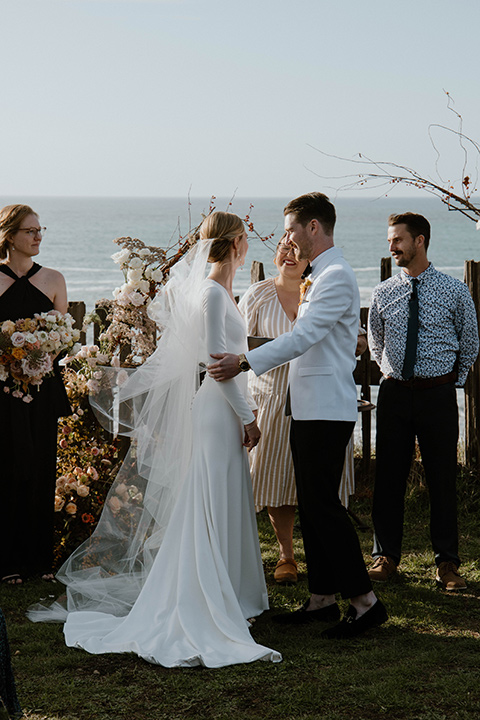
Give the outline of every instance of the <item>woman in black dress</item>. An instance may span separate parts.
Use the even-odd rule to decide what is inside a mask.
[[[39,574],[46,580],[52,579],[54,497],[56,473],[57,421],[59,416],[68,415],[71,411],[58,367],[55,363],[54,375],[45,378],[40,386],[32,391],[33,401],[26,403],[4,391],[5,382],[0,382],[0,455],[1,459],[0,494],[2,505],[2,516],[0,524],[0,579],[9,584],[21,584],[24,577]],[[7,320],[15,321],[21,318],[32,318],[34,314],[54,309],[66,314],[68,305],[64,278],[58,271],[40,266],[32,260],[39,252],[42,235],[38,215],[27,205],[9,205],[0,210],[0,325]]]

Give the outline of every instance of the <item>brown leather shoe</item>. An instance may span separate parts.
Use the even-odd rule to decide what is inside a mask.
[[[459,575],[457,566],[452,561],[444,561],[437,567],[436,580],[438,585],[442,586],[444,590],[451,591],[464,590],[467,586],[465,580]]]
[[[372,567],[368,570],[368,574],[371,580],[375,582],[386,582],[392,575],[396,573],[397,566],[393,559],[387,556],[378,556],[374,561]]]
[[[293,558],[286,558],[278,561],[274,574],[275,581],[280,584],[293,584],[297,582],[297,564]]]

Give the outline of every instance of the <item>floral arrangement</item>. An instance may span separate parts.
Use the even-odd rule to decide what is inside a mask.
[[[80,544],[90,536],[102,511],[106,495],[124,457],[127,447],[123,440],[114,439],[98,425],[85,399],[78,395],[78,386],[74,386],[71,395],[82,402],[83,407],[74,403],[74,412],[71,416],[60,419],[59,426],[58,476],[56,481],[55,500],[55,554],[54,563],[57,568],[73,551]]]
[[[53,361],[56,355],[65,350],[77,351],[80,347],[77,343],[81,332],[73,327],[74,321],[70,314],[63,314],[55,310],[45,312],[35,314],[33,318],[26,318],[13,321],[8,320],[3,322],[0,328],[0,381],[5,382],[3,390],[16,398],[20,398],[27,403],[32,401],[33,397],[30,393],[31,388],[40,386],[44,378],[53,372]]]

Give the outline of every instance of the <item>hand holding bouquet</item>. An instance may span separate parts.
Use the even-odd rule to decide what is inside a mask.
[[[14,321],[6,320],[0,326],[0,381],[5,383],[3,391],[28,403],[33,399],[30,389],[41,384],[44,377],[53,374],[53,359],[64,350],[73,348],[80,336],[80,331],[73,328],[74,320],[70,314],[63,314],[55,310],[35,314],[33,318],[25,318]]]

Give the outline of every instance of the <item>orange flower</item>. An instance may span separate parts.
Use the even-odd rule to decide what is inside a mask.
[[[14,358],[18,360],[20,360],[26,356],[26,352],[21,348],[17,347],[12,349],[11,353]]]

